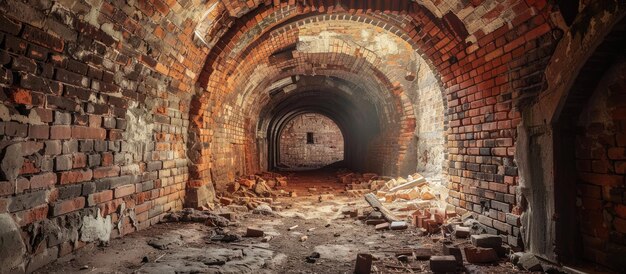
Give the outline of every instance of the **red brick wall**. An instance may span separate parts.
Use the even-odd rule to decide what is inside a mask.
[[[622,61],[615,65],[604,76],[590,101],[581,115],[579,123],[581,130],[577,136],[576,159],[577,157],[578,180],[576,185],[578,194],[577,208],[582,236],[583,251],[586,258],[599,263],[615,267],[623,266],[623,255],[626,250],[626,101],[626,62]]]
[[[312,114],[305,114],[295,117],[291,121],[287,123],[280,136],[280,164],[290,167],[318,168],[343,160],[344,150],[344,140],[341,131],[334,121],[323,115],[311,113]],[[308,143],[307,133],[313,133],[313,143]]]
[[[166,212],[182,208],[188,176],[186,148],[189,105],[194,78],[201,66],[197,61],[208,53],[191,42],[195,15],[175,1],[137,1],[131,6],[118,6],[105,1],[90,1],[98,4],[94,6],[82,1],[40,2],[29,4],[13,0],[0,2],[0,137],[0,153],[3,163],[0,175],[0,214],[9,214],[21,228],[26,250],[24,266],[29,271],[89,244],[83,236],[83,219],[99,215],[110,221],[111,237],[118,237],[157,223]]]

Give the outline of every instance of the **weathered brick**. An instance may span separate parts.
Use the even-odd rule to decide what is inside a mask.
[[[38,191],[34,192],[21,194],[10,198],[10,200],[8,208],[9,212],[13,212],[18,211],[29,209],[46,203],[47,194],[45,190],[41,190],[43,191]]]
[[[63,187],[58,188],[59,194],[58,199],[60,200],[64,200],[76,198],[76,197],[81,196],[82,192],[82,185],[78,184],[74,185],[70,185]]]
[[[72,121],[72,117],[70,113],[59,111],[54,111],[54,124],[57,125],[70,125]]]
[[[72,168],[76,169],[77,168],[82,168],[87,166],[87,156],[83,153],[74,153],[72,156],[72,161],[73,163]]]
[[[37,139],[48,139],[49,135],[50,127],[46,125],[29,125],[28,137],[30,138]]]
[[[15,122],[6,122],[5,125],[5,135],[9,136],[20,137],[27,137],[28,129],[28,125]]]
[[[133,184],[129,184],[131,185],[127,185],[119,187],[115,189],[115,198],[118,198],[127,196],[132,194],[135,193],[135,185]]]
[[[101,163],[101,158],[100,154],[91,154],[89,155],[88,156],[88,163],[89,167],[95,167],[100,165]]]
[[[16,71],[20,71],[24,72],[35,73],[37,70],[37,65],[35,61],[31,59],[25,57],[19,56],[17,56],[12,58],[11,70]]]
[[[106,135],[106,130],[102,128],[94,128],[78,126],[74,126],[73,128],[72,126],[72,138],[81,139],[97,139],[101,140],[105,139]]]
[[[57,178],[57,176],[53,173],[42,173],[44,174],[40,174],[32,176],[30,180],[30,189],[46,188],[50,187],[56,184]]]
[[[62,150],[61,141],[55,140],[53,141],[45,141],[44,144],[44,151],[45,155],[56,155],[61,154]]]
[[[0,31],[2,31],[8,33],[12,35],[18,35],[20,31],[22,28],[22,24],[18,21],[13,20],[3,15],[0,15]]]
[[[96,168],[93,171],[93,178],[96,179],[108,177],[111,177],[119,175],[120,171],[120,167],[118,166],[110,166],[106,167],[102,167]]]
[[[47,217],[49,209],[48,204],[44,204],[39,206],[22,211],[17,212],[13,215],[18,225],[22,227],[35,222],[43,220]]]
[[[95,205],[110,201],[113,199],[113,190],[105,190],[105,191],[94,193],[89,195],[88,198],[88,206],[95,206]]]
[[[85,198],[83,197],[79,197],[72,199],[58,202],[53,204],[51,210],[52,208],[52,216],[57,216],[72,212],[81,209],[85,207]]]
[[[83,196],[87,196],[91,194],[96,192],[96,183],[94,182],[87,182],[82,184],[82,194]]]
[[[71,184],[75,183],[88,181],[92,179],[93,178],[93,174],[92,170],[71,170],[73,171],[69,171],[61,172],[59,178],[59,183],[62,184]]]
[[[72,155],[60,155],[55,158],[55,170],[58,171],[63,171],[72,169]]]
[[[80,110],[80,105],[78,104],[74,101],[67,98],[55,96],[46,96],[47,104],[48,107],[53,108],[64,110],[68,111],[77,112]]]
[[[69,139],[71,140],[63,141],[62,146],[63,154],[70,154],[78,152],[78,141],[73,139]]]
[[[50,139],[70,139],[71,137],[71,130],[70,126],[62,125],[58,125],[60,126],[51,126],[50,129]]]
[[[62,52],[64,48],[64,44],[62,40],[36,28],[26,25],[22,34],[22,37],[26,40],[39,45],[53,50],[58,52]]]

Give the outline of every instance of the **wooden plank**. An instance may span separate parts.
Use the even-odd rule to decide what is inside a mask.
[[[382,213],[383,217],[388,221],[390,222],[397,221],[402,221],[390,211],[382,205],[375,195],[371,193],[367,193],[364,197],[367,202],[376,210]]]
[[[411,181],[394,187],[389,190],[388,192],[395,192],[401,190],[408,189],[414,187],[420,187],[427,184],[428,183],[425,178],[421,177]]]

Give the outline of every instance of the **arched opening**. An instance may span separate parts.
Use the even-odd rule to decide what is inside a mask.
[[[191,169],[203,169],[201,176],[210,177],[218,189],[239,176],[274,169],[279,166],[279,133],[291,116],[305,112],[315,112],[323,114],[334,120],[344,134],[344,165],[355,171],[392,175],[410,174],[419,170],[442,177],[445,161],[445,143],[446,107],[441,84],[429,63],[417,53],[421,50],[412,38],[401,34],[400,22],[415,20],[404,14],[383,15],[378,10],[364,14],[309,14],[294,16],[280,24],[268,23],[263,30],[250,30],[256,40],[225,36],[233,49],[229,55],[210,56],[213,63],[198,80],[208,85],[211,95],[199,95],[197,110],[192,109],[198,119],[198,134],[205,134],[211,145],[193,147],[203,151],[197,153],[199,162],[207,165],[194,165]],[[210,132],[203,133],[203,123],[215,124]],[[202,96],[213,104],[209,107],[202,102]]]
[[[344,159],[344,139],[340,128],[333,120],[321,114],[315,113],[301,113],[287,121],[282,129],[279,133],[279,154],[278,165],[279,170],[304,170],[321,168],[333,164],[337,164]]]
[[[626,255],[626,175],[626,70],[626,20],[622,19],[611,30],[584,63],[572,85],[555,124],[554,143],[555,187],[554,191],[556,224],[556,253],[560,261],[572,264],[584,264],[583,261],[597,263],[619,271],[626,270],[626,264],[623,260]]]

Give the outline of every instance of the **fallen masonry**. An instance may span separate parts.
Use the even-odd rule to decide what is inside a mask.
[[[448,211],[440,200],[423,200],[419,198],[406,201],[399,198],[390,202],[371,193],[364,194],[360,199],[354,199],[345,187],[345,177],[331,177],[316,184],[315,190],[309,191],[310,186],[288,183],[290,175],[278,177],[283,181],[279,187],[258,175],[245,177],[246,182],[223,193],[216,203],[200,209],[186,209],[165,214],[161,224],[125,237],[124,242],[73,254],[74,258],[48,266],[42,272],[52,269],[72,271],[83,270],[111,272],[132,270],[137,273],[213,272],[236,273],[243,270],[256,272],[289,273],[304,269],[320,273],[330,269],[340,272],[371,273],[455,272],[459,271],[498,272],[536,271],[548,268],[539,259],[503,243],[500,235],[474,234],[475,216]],[[125,263],[107,265],[93,258],[107,256]],[[407,180],[399,191],[418,186]],[[269,186],[258,193],[254,191],[259,183]],[[303,194],[295,198],[288,194],[298,191]],[[419,180],[422,187],[428,184],[428,179]],[[319,199],[323,194],[333,199]],[[294,175],[293,181],[303,180]],[[374,180],[378,178],[374,175],[367,175]],[[393,181],[403,181],[397,177]]]

